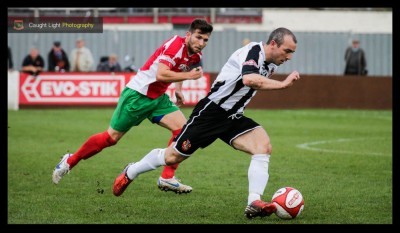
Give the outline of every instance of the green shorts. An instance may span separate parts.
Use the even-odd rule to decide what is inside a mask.
[[[153,118],[165,115],[174,112],[180,109],[172,102],[167,94],[164,94],[159,97],[155,99],[151,99],[144,95],[130,88],[126,87],[121,94],[116,108],[112,116],[110,124],[111,128],[120,132],[127,132],[131,128],[138,125],[146,118],[153,122]]]

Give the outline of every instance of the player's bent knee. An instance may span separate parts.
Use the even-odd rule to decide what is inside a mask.
[[[272,146],[270,142],[269,141],[265,141],[262,145],[260,150],[264,153],[271,155],[272,151]]]
[[[171,166],[169,165],[173,165],[179,163],[181,162],[177,159],[173,157],[166,157],[165,160],[166,165]]]
[[[181,155],[177,152],[173,150],[172,152],[167,153],[167,150],[165,156],[165,161],[166,165],[173,165],[181,162],[186,159],[186,157]]]
[[[269,143],[268,142],[267,148],[267,152],[266,153],[270,155],[272,155],[272,145]]]

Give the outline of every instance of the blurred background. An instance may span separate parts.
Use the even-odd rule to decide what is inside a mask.
[[[392,76],[392,8],[386,8],[210,8],[8,8],[8,16],[40,17],[45,16],[56,16],[103,17],[103,33],[8,33],[8,45],[12,51],[14,69],[21,70],[23,58],[28,54],[31,47],[37,47],[40,53],[46,60],[47,54],[52,47],[54,41],[59,41],[68,55],[74,47],[77,38],[85,39],[85,46],[91,50],[96,65],[105,56],[112,54],[117,55],[119,63],[124,67],[131,65],[138,67],[142,66],[150,54],[165,40],[175,34],[184,35],[191,21],[195,18],[207,18],[215,27],[207,47],[203,50],[204,56],[203,65],[205,72],[218,72],[232,52],[241,46],[244,40],[257,41],[266,41],[270,32],[277,27],[287,27],[294,32],[298,40],[298,47],[293,59],[278,69],[278,73],[287,74],[296,68],[301,74],[318,75],[343,75],[345,64],[344,54],[353,39],[360,40],[360,46],[365,52],[367,62],[368,76]]]

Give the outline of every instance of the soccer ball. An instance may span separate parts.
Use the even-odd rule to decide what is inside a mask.
[[[283,219],[293,219],[300,215],[304,208],[304,200],[302,194],[297,189],[290,187],[283,187],[276,191],[273,196],[271,202],[276,204],[277,210],[275,213],[277,216]]]

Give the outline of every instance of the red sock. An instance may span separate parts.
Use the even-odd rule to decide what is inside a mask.
[[[104,149],[105,148],[116,144],[118,142],[111,138],[107,131],[101,133],[95,134],[88,138],[88,139],[72,156],[68,158],[67,162],[70,166],[71,170],[80,160],[85,159],[85,160],[98,153]]]
[[[168,166],[164,166],[164,168],[161,174],[161,176],[162,178],[167,179],[172,178],[174,176],[175,172],[179,165],[179,163],[176,163],[176,164]],[[174,139],[181,131],[181,129],[177,129],[179,130],[174,130],[172,133],[172,137],[170,139],[168,143],[168,146],[172,143]]]

